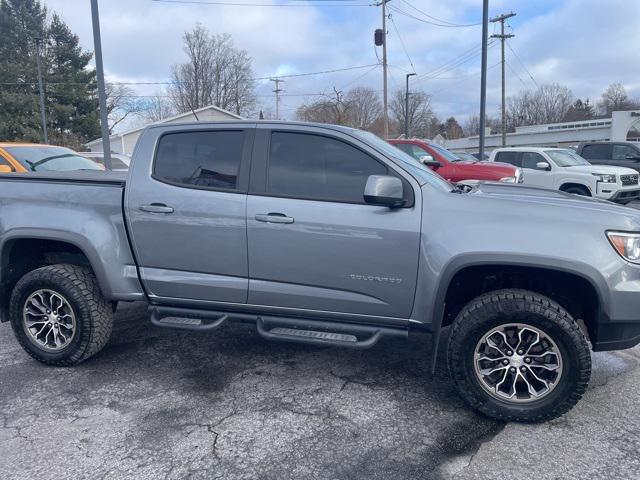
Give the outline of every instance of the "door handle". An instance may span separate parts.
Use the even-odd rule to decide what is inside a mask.
[[[169,214],[174,212],[174,209],[171,207],[161,203],[151,203],[153,204],[141,205],[139,206],[139,210],[146,212],[153,213],[158,213]]]
[[[257,221],[271,223],[289,224],[294,223],[294,218],[285,215],[281,213],[270,213],[266,214],[255,214],[255,220]]]

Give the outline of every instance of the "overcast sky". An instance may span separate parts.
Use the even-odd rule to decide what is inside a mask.
[[[213,33],[230,33],[236,46],[246,50],[253,60],[253,69],[257,77],[312,72],[375,64],[382,52],[373,47],[373,31],[381,25],[381,9],[364,0],[198,0],[191,3],[169,3],[175,0],[99,0],[106,80],[143,82],[168,81],[170,65],[184,61],[182,34],[200,21]],[[640,0],[490,0],[490,16],[513,11],[518,15],[509,20],[508,32],[515,34],[507,49],[507,95],[547,82],[557,82],[569,86],[577,97],[588,97],[594,101],[611,82],[622,81],[632,96],[640,96]],[[474,24],[481,20],[481,0],[390,0],[392,21],[388,23],[389,86],[391,91],[404,87],[405,73],[414,70],[420,76],[411,80],[413,88],[419,88],[432,95],[434,111],[441,117],[456,116],[461,123],[479,110],[480,26],[448,27],[433,25],[431,16],[444,21],[435,23]],[[362,84],[382,91],[382,68],[368,67],[343,72],[286,79],[281,107],[281,117],[293,118],[296,106],[319,97],[312,95]],[[80,38],[84,49],[93,49],[89,0],[44,0],[49,10],[57,12]],[[489,49],[488,112],[498,114],[500,90],[499,44]],[[273,110],[272,82],[260,81],[258,85],[259,102]],[[236,6],[205,4],[209,1],[228,3],[266,3],[291,5],[287,7]],[[161,86],[135,86],[137,95],[161,94]]]

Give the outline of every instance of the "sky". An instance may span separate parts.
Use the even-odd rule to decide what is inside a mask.
[[[104,63],[107,81],[134,82],[167,82],[171,65],[183,62],[182,35],[199,21],[213,33],[230,33],[236,47],[246,50],[251,58],[255,77],[298,74],[357,67],[346,71],[286,78],[282,85],[281,118],[293,119],[300,104],[318,99],[336,89],[345,91],[355,86],[366,86],[382,92],[381,48],[373,45],[373,31],[381,26],[381,8],[367,0],[99,0]],[[506,42],[506,74],[507,96],[541,84],[555,82],[568,86],[578,98],[588,97],[594,104],[610,82],[622,82],[631,96],[640,97],[640,62],[637,55],[640,42],[640,0],[490,0],[490,18],[513,10],[517,15],[507,21],[507,32],[516,35]],[[389,0],[387,31],[390,96],[405,85],[405,73],[415,72],[410,88],[422,90],[431,95],[433,111],[441,118],[455,116],[461,124],[479,111],[482,0]],[[56,11],[80,38],[81,44],[86,50],[93,50],[90,0],[43,0],[50,12]],[[487,113],[498,116],[500,104],[500,46],[496,41],[488,51]],[[258,102],[266,109],[275,110],[273,82],[260,79],[257,83]],[[137,95],[162,95],[162,85],[134,85]],[[254,4],[284,4],[288,6],[259,6]],[[499,24],[490,24],[491,35]]]

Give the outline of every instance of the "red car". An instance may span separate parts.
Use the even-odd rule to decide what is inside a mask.
[[[454,183],[467,180],[499,181],[503,182],[522,183],[522,173],[520,169],[509,164],[502,163],[465,160],[441,146],[418,139],[391,139],[387,141],[432,169],[445,179]]]

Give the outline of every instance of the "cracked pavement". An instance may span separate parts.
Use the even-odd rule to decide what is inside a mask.
[[[430,336],[416,333],[409,341],[387,341],[365,352],[268,342],[260,338],[250,325],[230,324],[215,332],[203,334],[155,328],[148,323],[144,304],[120,306],[112,340],[100,354],[76,368],[53,368],[40,365],[20,349],[8,324],[0,324],[0,476],[4,479],[58,478],[213,479],[465,479],[514,478],[640,478],[640,348],[622,352],[593,354],[594,370],[590,389],[578,406],[562,418],[540,425],[505,424],[477,415],[464,406],[441,364],[435,376],[430,375]]]

